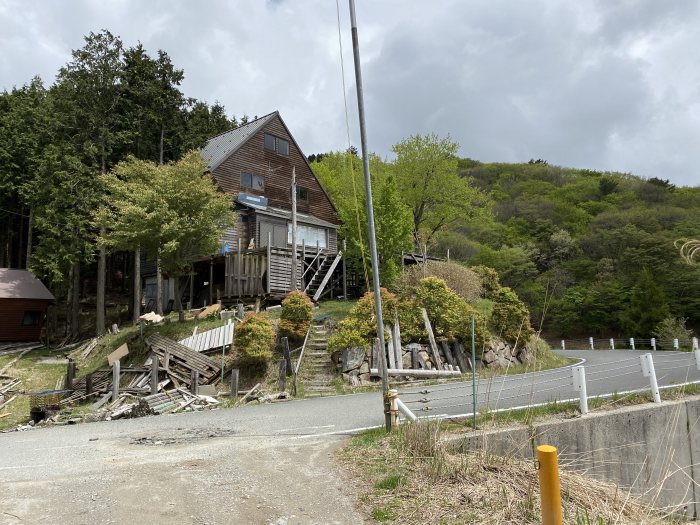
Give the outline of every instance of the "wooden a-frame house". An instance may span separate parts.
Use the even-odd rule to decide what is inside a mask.
[[[276,111],[210,139],[201,152],[213,179],[220,189],[231,196],[233,205],[238,216],[235,226],[224,234],[218,253],[208,259],[208,273],[206,260],[200,259],[195,266],[196,273],[189,286],[194,305],[219,300],[230,302],[259,297],[279,299],[291,290],[292,232],[292,169],[295,171],[297,192],[297,288],[305,291],[315,300],[336,290],[341,293],[345,283],[341,252],[338,248],[337,230],[339,222],[336,209],[280,115]]]

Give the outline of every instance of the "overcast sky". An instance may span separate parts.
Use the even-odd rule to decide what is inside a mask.
[[[613,170],[671,179],[675,184],[700,185],[700,2],[693,0],[560,0],[501,1],[497,0],[356,0],[370,150],[390,157],[391,145],[414,133],[450,134],[461,146],[461,155],[484,161],[517,162],[540,157],[558,165]],[[184,94],[225,105],[229,114],[261,115],[278,109],[306,154],[347,147],[335,2],[331,0],[209,0],[205,1],[111,0],[0,0],[0,89],[23,84],[37,73],[49,84],[85,34],[105,28],[120,36],[128,47],[141,41],[153,55],[162,47],[185,73]],[[352,144],[359,145],[347,0],[339,0]]]

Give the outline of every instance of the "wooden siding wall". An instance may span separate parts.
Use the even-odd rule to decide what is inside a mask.
[[[279,118],[275,118],[214,170],[212,175],[221,188],[228,193],[248,192],[258,195],[260,194],[248,188],[240,188],[240,172],[247,172],[262,176],[265,182],[265,189],[262,195],[267,197],[270,206],[291,210],[290,191],[293,165],[296,169],[297,184],[309,189],[309,202],[298,201],[298,210],[338,225],[337,216],[330,201],[312,171],[308,166],[302,152],[298,150]],[[264,132],[266,132],[289,141],[289,156],[281,155],[264,148]]]
[[[31,341],[39,341],[43,324],[27,326],[22,326],[25,311],[38,311],[42,312],[42,321],[48,306],[48,301],[44,300],[20,299],[0,299],[0,341],[10,341],[14,342]]]
[[[228,241],[230,251],[234,250],[238,251],[238,241],[240,238],[243,250],[247,249],[251,238],[249,231],[249,223],[252,218],[248,212],[241,212],[237,218],[236,222],[233,228],[227,229],[222,236],[220,243],[223,246]]]
[[[273,294],[278,293],[287,294],[291,289],[291,252],[279,251],[273,249],[271,252],[271,267],[270,271],[271,275],[268,277],[270,281],[270,292]],[[297,288],[302,290],[302,282],[301,277],[303,273],[303,263],[300,257],[297,261]]]

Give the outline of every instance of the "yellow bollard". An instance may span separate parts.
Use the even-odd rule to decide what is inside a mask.
[[[539,474],[541,501],[542,521],[542,525],[562,525],[562,515],[560,489],[560,483],[558,469],[557,448],[549,445],[542,445],[537,447],[537,456],[539,464]]]

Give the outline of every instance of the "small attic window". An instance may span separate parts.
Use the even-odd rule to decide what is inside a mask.
[[[286,140],[279,138],[277,138],[277,152],[282,155],[289,155],[289,142]]]
[[[268,150],[273,151],[277,153],[285,156],[289,155],[289,141],[286,140],[267,133],[264,133],[264,148]]]

